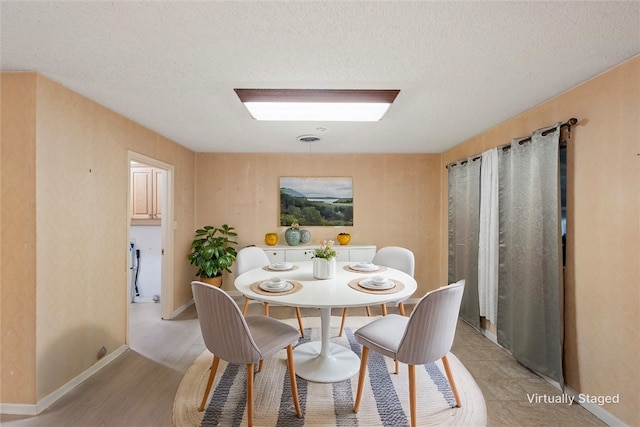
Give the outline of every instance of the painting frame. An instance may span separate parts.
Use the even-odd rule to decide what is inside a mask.
[[[353,227],[353,178],[349,176],[315,177],[309,176],[280,176],[279,181],[279,205],[278,226],[288,226],[296,222],[301,226],[309,227],[318,226],[341,227]]]

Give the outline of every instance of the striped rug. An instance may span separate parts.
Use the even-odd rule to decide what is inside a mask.
[[[265,361],[262,371],[254,376],[254,426],[295,426],[389,426],[396,427],[409,425],[408,377],[406,365],[400,364],[400,374],[394,375],[394,361],[370,351],[366,382],[358,414],[352,413],[357,384],[357,375],[348,380],[331,384],[312,383],[297,377],[298,387],[303,416],[300,420],[295,416],[286,364],[286,352],[283,350]],[[186,373],[177,391],[173,411],[173,421],[175,427],[246,426],[246,368],[221,361],[206,410],[198,413],[197,408],[205,388],[212,357],[211,353],[204,351]],[[453,408],[454,400],[440,361],[416,369],[418,410],[416,423],[421,426],[486,426],[486,407],[481,391],[469,373],[454,355],[450,353],[449,360],[462,402],[462,408]],[[340,317],[332,317],[331,341],[352,349],[359,356],[362,348],[354,339],[353,332],[359,327],[372,321],[374,317],[349,317],[343,337],[337,337]],[[305,318],[305,339],[299,341],[319,340],[320,318]],[[296,319],[285,321],[296,327]]]

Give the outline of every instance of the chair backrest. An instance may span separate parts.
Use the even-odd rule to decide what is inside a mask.
[[[250,246],[251,247],[246,247],[239,250],[236,256],[236,270],[238,275],[255,268],[262,267],[269,265],[270,261],[266,253],[258,247]]]
[[[401,362],[415,365],[419,365],[433,362],[441,358],[449,352],[453,343],[465,284],[465,280],[461,280],[456,283],[445,286],[426,294],[416,305],[410,316],[402,339],[397,352],[397,359]]]
[[[248,327],[244,317],[234,300],[223,290],[198,281],[193,281],[191,285],[204,342],[208,350],[222,359],[230,363],[245,364],[254,363],[260,360],[261,355]]]
[[[372,262],[377,265],[386,266],[400,270],[408,274],[413,277],[414,276],[415,262],[415,258],[413,252],[405,248],[394,246],[387,246],[389,247],[384,247],[378,250],[375,255]]]

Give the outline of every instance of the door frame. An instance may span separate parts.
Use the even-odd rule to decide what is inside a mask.
[[[127,191],[127,238],[126,247],[129,248],[130,236],[130,224],[129,213],[131,209],[131,179],[130,166],[133,160],[163,170],[161,193],[162,197],[161,204],[162,213],[161,224],[161,244],[162,248],[161,267],[161,292],[162,318],[168,320],[173,319],[174,264],[173,260],[174,248],[174,235],[173,231],[174,217],[174,166],[170,164],[148,156],[128,150],[127,161],[127,180],[128,184]],[[128,315],[129,309],[129,301],[127,301],[127,326],[129,322]],[[129,340],[129,327],[127,327],[127,343]]]

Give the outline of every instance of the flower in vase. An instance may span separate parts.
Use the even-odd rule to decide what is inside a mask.
[[[314,249],[314,258],[320,258],[330,260],[337,256],[336,252],[333,248],[334,240],[321,240],[320,244],[320,248]]]

